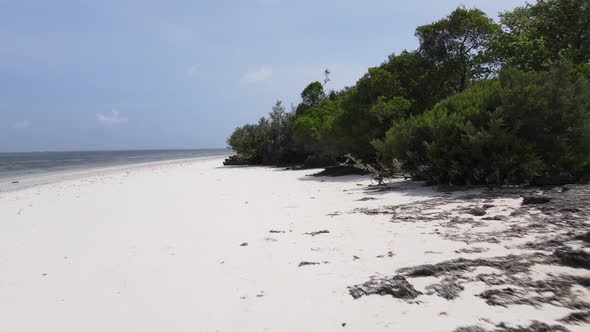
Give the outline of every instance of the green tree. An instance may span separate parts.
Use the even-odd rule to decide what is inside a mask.
[[[306,109],[319,106],[320,102],[326,97],[322,83],[318,82],[319,81],[314,81],[307,86],[301,93],[302,102],[297,106],[296,114],[298,115],[306,110]]]
[[[491,73],[491,58],[487,51],[492,36],[500,28],[480,10],[476,9],[457,8],[447,17],[434,23],[417,27],[416,34],[420,41],[419,52],[427,59],[446,71],[448,83],[456,92],[462,91],[474,80],[484,78]]]
[[[587,64],[590,60],[590,2],[586,0],[539,0],[536,4],[519,7],[500,15],[502,30],[495,36],[493,46],[496,57],[504,64],[526,70],[546,70],[552,62],[558,61],[563,58],[575,64]]]
[[[538,176],[552,176],[566,173],[580,177],[590,175],[590,84],[579,72],[576,66],[565,64],[556,64],[549,71],[533,72],[508,68],[501,71],[498,79],[479,82],[459,94],[441,101],[432,109],[420,115],[399,121],[387,132],[384,140],[378,140],[373,143],[381,158],[386,162],[396,159],[416,177],[439,183],[517,183]]]

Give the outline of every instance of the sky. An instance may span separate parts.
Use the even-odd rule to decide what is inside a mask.
[[[430,23],[445,16],[458,6],[478,7],[496,20],[498,13],[524,4],[525,0],[355,0],[211,0],[69,0],[0,0],[0,152],[35,151],[224,148],[226,139],[237,126],[254,122],[268,113],[278,98],[288,107],[298,103],[301,90],[310,82],[323,79],[324,68],[333,72],[326,89],[337,89],[354,84],[370,67],[380,65],[390,54],[415,49],[419,46],[413,32],[417,26]]]

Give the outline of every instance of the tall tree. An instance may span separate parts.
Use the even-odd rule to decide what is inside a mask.
[[[325,93],[323,87],[323,85],[319,82],[316,81],[309,84],[301,93],[302,103],[303,104],[310,107],[314,107],[318,106],[322,99],[325,98]]]
[[[480,10],[476,9],[457,8],[447,17],[434,23],[417,27],[416,34],[420,42],[419,53],[437,66],[447,71],[449,85],[457,92],[463,91],[473,80],[486,77],[492,70],[491,59],[487,51],[489,47],[492,36],[500,27]]]
[[[502,31],[497,34],[494,44],[494,51],[496,55],[504,64],[527,70],[547,70],[552,62],[565,58],[575,64],[584,64],[590,62],[590,0],[540,0],[535,4],[518,7],[513,10],[501,14]]]

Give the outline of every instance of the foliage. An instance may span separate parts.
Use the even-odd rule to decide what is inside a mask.
[[[590,164],[590,84],[571,65],[559,64],[547,72],[526,72],[510,68],[501,72],[499,79],[482,82],[473,86],[462,93],[441,101],[431,110],[421,115],[398,122],[388,131],[384,140],[375,141],[374,145],[384,160],[398,159],[405,169],[417,176],[435,182],[465,183],[506,183],[519,182],[539,175],[557,175],[563,172],[578,175],[588,172]]]
[[[502,31],[497,34],[493,43],[493,51],[500,62],[507,65],[527,70],[546,70],[550,64],[563,58],[575,64],[584,64],[590,62],[590,3],[586,0],[541,0],[535,4],[517,8],[512,11],[501,14]]]
[[[353,86],[326,93],[324,86],[330,82],[330,70],[324,71],[324,84],[317,81],[306,86],[301,93],[301,102],[288,113],[278,101],[267,119],[263,118],[256,124],[237,128],[228,140],[228,145],[250,162],[268,164],[303,163],[308,166],[321,166],[331,164],[347,155],[363,160],[382,180],[402,169],[415,177],[443,183],[512,183],[525,181],[536,176],[551,176],[563,173],[580,177],[590,175],[590,5],[587,0],[538,0],[535,4],[523,6],[502,14],[498,25],[478,9],[458,8],[440,20],[417,28],[416,33],[420,43],[419,50],[390,55],[385,62],[368,70]]]
[[[293,114],[286,112],[282,102],[277,100],[270,113],[268,119],[262,117],[257,124],[249,124],[236,128],[230,137],[228,138],[227,143],[238,155],[255,163],[269,164],[287,162],[294,157],[296,153],[292,140],[292,130],[294,118]]]
[[[462,91],[474,80],[487,77],[490,73],[491,58],[487,52],[492,35],[500,28],[480,10],[476,9],[457,8],[447,17],[434,23],[417,27],[416,34],[420,41],[420,54],[440,68],[444,69],[447,74],[447,80],[456,93]]]
[[[300,104],[297,108],[296,113],[298,115],[304,112],[306,109],[319,106],[320,102],[325,98],[325,94],[323,86],[320,82],[316,81],[309,84],[301,93],[302,102]]]

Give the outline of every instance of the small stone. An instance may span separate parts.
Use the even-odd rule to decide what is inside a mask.
[[[239,245],[243,247],[248,246],[248,243],[247,242],[244,242]]]
[[[529,196],[527,197],[523,197],[523,201],[522,204],[525,205],[532,205],[543,204],[547,203],[551,201],[551,198],[542,196]]]
[[[318,265],[321,263],[317,262],[313,262],[303,261],[304,262],[300,262],[298,266],[299,267],[310,265]]]
[[[324,234],[331,233],[327,230],[320,230],[322,231],[318,231],[305,233],[307,235],[311,235],[312,237],[320,234]]]

